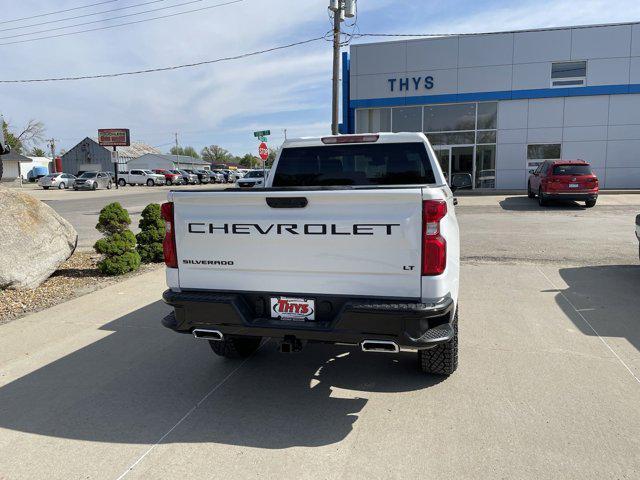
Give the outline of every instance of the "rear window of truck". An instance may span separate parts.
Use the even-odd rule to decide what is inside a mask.
[[[360,144],[329,146],[283,148],[278,162],[273,181],[273,187],[310,187],[315,186],[428,184],[435,183],[435,178],[425,147],[422,143],[392,143],[388,144]]]
[[[554,165],[553,170],[553,175],[590,175],[592,172],[590,165],[576,164],[566,164],[564,165]]]

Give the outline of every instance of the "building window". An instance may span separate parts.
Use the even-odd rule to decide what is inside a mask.
[[[392,115],[392,132],[422,132],[422,107],[401,107],[399,108],[393,108]]]
[[[495,167],[496,145],[478,145],[476,148],[475,185],[476,188],[495,188]]]
[[[436,105],[424,106],[424,132],[439,132],[469,130],[475,130],[476,126],[476,103],[468,103],[464,104]]]
[[[497,102],[490,102],[486,103],[478,103],[477,124],[477,129],[497,129]],[[482,143],[488,143],[487,141]]]
[[[366,133],[389,132],[391,131],[391,108],[378,108],[376,109],[360,109],[356,111],[356,133]]]
[[[576,62],[564,62],[552,63],[551,76],[551,87],[577,87],[586,85],[586,75],[587,61],[578,61]]]
[[[535,168],[537,167],[546,160],[557,160],[561,158],[561,144],[531,144],[527,146],[527,168]]]

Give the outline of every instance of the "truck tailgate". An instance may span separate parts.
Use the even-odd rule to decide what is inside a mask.
[[[180,288],[213,290],[362,296],[416,298],[421,297],[421,265],[422,192],[420,187],[408,188],[393,188],[286,191],[264,190],[214,192],[210,191],[173,192],[175,228],[178,257]]]

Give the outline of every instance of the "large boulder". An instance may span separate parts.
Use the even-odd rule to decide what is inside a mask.
[[[78,235],[72,225],[60,216],[49,206],[25,193],[0,186],[0,289],[7,288],[19,289],[36,287],[45,280],[66,260],[71,256],[76,247]]]

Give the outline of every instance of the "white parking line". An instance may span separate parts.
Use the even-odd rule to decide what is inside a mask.
[[[202,397],[183,417],[164,434],[160,438],[120,475],[116,480],[120,480],[124,478],[147,456],[169,435],[195,411],[199,408],[201,404],[207,400],[213,393],[223,385],[259,350],[270,341],[266,341],[251,355],[244,360],[234,369]]]
[[[627,370],[636,381],[640,384],[640,378],[638,378],[630,368],[604,339],[599,334],[587,319],[583,316],[584,315],[580,312],[588,309],[577,309],[573,304],[567,297],[562,290],[557,287],[553,282],[540,268],[541,267],[535,266],[541,274],[550,284],[562,297],[573,309],[600,340],[611,352],[618,360]]]

